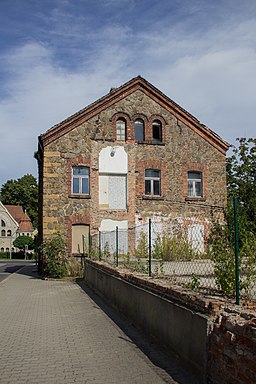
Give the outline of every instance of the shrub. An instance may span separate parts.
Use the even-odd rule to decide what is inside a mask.
[[[153,248],[153,258],[160,259],[164,261],[188,261],[192,260],[196,257],[196,253],[193,249],[192,245],[182,235],[182,233],[177,233],[171,234],[164,231],[162,235],[158,235]]]
[[[212,229],[210,237],[209,236],[208,253],[209,257],[214,261],[214,268],[216,284],[225,296],[232,296],[235,291],[235,256],[234,249],[228,235],[228,227],[225,225],[221,225],[217,223],[214,223]]]
[[[66,248],[64,240],[62,236],[58,233],[50,238],[46,239],[40,247],[42,252],[43,258],[43,271],[46,276],[57,278],[60,278],[67,274],[66,259]]]

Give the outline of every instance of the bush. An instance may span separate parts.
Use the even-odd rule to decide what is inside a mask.
[[[234,249],[228,235],[228,229],[227,225],[221,225],[216,222],[213,226],[209,239],[208,248],[208,254],[210,258],[214,261],[214,268],[216,284],[225,296],[230,296],[234,295],[235,289],[235,256]]]
[[[184,239],[181,233],[172,234],[165,232],[161,235],[162,236],[158,235],[153,248],[153,258],[160,259],[164,261],[189,261],[194,259],[197,255],[189,241]]]
[[[62,236],[58,233],[50,238],[46,239],[43,243],[40,248],[43,256],[43,274],[49,277],[60,278],[67,274],[66,250],[65,242]]]

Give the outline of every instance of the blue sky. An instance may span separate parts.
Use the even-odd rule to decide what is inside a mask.
[[[37,148],[37,136],[49,128],[107,93],[111,87],[119,86],[137,75],[141,75],[227,141],[234,144],[236,137],[255,137],[256,127],[254,116],[256,105],[256,0],[160,0],[156,1],[148,0],[0,0],[0,184],[28,173],[37,174],[37,165],[32,155]]]

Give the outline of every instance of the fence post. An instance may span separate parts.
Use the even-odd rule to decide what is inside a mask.
[[[234,219],[235,239],[235,267],[236,287],[236,304],[239,305],[240,303],[240,289],[239,262],[239,253],[238,234],[238,206],[237,197],[234,197],[233,199],[234,215]]]
[[[116,226],[116,266],[118,266],[118,226]]]
[[[152,226],[151,219],[149,219],[149,276],[151,276],[152,272],[152,264],[151,266],[152,262],[152,228],[151,228]]]
[[[88,257],[90,258],[91,244],[91,237],[89,232],[88,234]]]
[[[98,238],[98,243],[99,247],[98,249],[99,255],[99,260],[101,260],[101,232],[99,229]]]

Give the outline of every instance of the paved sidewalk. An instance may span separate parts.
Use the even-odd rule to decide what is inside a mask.
[[[66,281],[40,280],[32,270],[36,267],[27,266],[0,284],[0,345],[1,349],[0,362],[0,384],[42,384],[59,384],[85,383],[92,384],[141,384],[180,383],[189,384],[193,382],[172,362],[165,358],[156,350],[154,345],[146,342],[138,332],[89,291],[85,292],[77,283]],[[137,345],[142,344],[147,356]],[[123,325],[124,333],[117,324]]]

